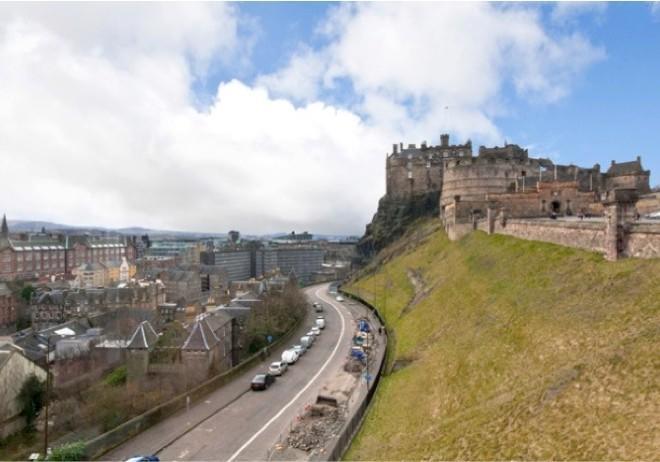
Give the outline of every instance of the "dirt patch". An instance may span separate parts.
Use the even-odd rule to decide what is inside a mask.
[[[562,371],[558,376],[557,380],[549,387],[545,391],[542,400],[542,404],[548,403],[554,400],[574,381],[578,378],[583,367],[584,366],[579,365],[572,368]]]
[[[415,359],[413,358],[401,358],[396,360],[395,360],[392,366],[391,372],[394,373],[407,367],[415,361]]]
[[[406,271],[409,280],[413,286],[415,293],[413,298],[403,309],[400,314],[401,317],[408,313],[419,303],[429,295],[433,287],[428,287],[420,270],[409,268]]]

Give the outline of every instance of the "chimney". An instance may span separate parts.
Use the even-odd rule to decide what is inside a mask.
[[[640,163],[641,166],[641,156],[638,155],[637,158],[637,162]]]
[[[616,164],[615,160],[612,160],[611,162],[611,166],[614,166]]]
[[[397,154],[398,150],[398,146],[395,142],[395,144],[393,144],[393,154]]]
[[[442,147],[446,147],[449,146],[449,135],[447,134],[442,134],[440,138],[441,138],[441,145]]]

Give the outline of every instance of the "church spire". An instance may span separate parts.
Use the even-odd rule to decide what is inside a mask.
[[[1,226],[0,237],[7,238],[8,238],[9,234],[7,222],[5,213],[4,215],[3,213],[2,225]]]

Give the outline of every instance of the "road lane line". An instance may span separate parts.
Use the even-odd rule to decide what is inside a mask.
[[[305,387],[298,392],[291,401],[290,401],[258,431],[233,454],[227,460],[227,462],[232,462],[258,437],[275,421],[296,401],[300,398],[300,397],[316,380],[334,358],[340,346],[342,345],[345,332],[346,321],[344,316],[331,300],[330,301],[319,295],[321,288],[319,288],[314,293],[317,298],[324,300],[332,306],[339,315],[342,321],[340,336],[338,341],[330,356],[319,370],[305,386]]]

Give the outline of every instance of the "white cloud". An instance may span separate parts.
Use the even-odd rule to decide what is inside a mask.
[[[257,85],[266,87],[276,95],[290,98],[297,102],[312,101],[318,99],[318,87],[317,82],[324,70],[323,58],[319,54],[315,53],[309,48],[305,48],[292,56],[287,66],[270,75],[265,75],[258,77],[256,83]]]
[[[44,26],[56,36],[61,38],[81,52],[107,57],[117,63],[129,65],[136,54],[175,54],[189,58],[196,72],[204,72],[213,59],[234,59],[241,44],[238,35],[239,20],[234,8],[226,4],[184,3],[109,3],[35,3],[31,4],[17,3],[0,3],[0,23],[8,24],[20,21]]]
[[[660,1],[655,1],[651,2],[651,10],[652,14],[656,16],[656,18],[660,19]]]
[[[473,135],[488,142],[501,140],[501,135],[493,121],[493,108],[500,102],[503,85],[512,82],[521,97],[547,102],[557,101],[568,93],[575,78],[591,64],[604,56],[603,52],[578,33],[566,33],[553,36],[545,30],[537,9],[516,6],[498,7],[488,3],[442,4],[363,3],[341,5],[320,30],[331,40],[327,48],[307,57],[327,63],[325,71],[310,74],[317,84],[327,86],[338,78],[348,78],[364,102],[357,109],[376,123],[389,123],[389,128],[415,136],[447,130],[467,136]],[[282,70],[275,75],[286,75],[301,67],[301,56],[296,55],[289,68]]]
[[[562,1],[556,3],[552,11],[551,16],[552,21],[558,24],[563,24],[572,23],[582,16],[589,15],[593,16],[598,21],[602,21],[607,9],[607,2],[587,1]]]
[[[444,5],[359,4],[339,7],[322,27],[330,45],[319,52],[301,46],[288,66],[250,86],[236,80],[222,83],[209,106],[201,110],[194,105],[193,84],[216,60],[240,60],[247,54],[238,11],[225,4],[149,4],[0,5],[0,169],[4,173],[2,210],[12,219],[33,218],[80,224],[115,226],[137,225],[175,229],[221,231],[236,228],[248,233],[308,229],[314,232],[360,233],[373,214],[379,196],[384,192],[384,154],[393,141],[418,142],[448,130],[462,139],[477,136],[486,141],[503,139],[492,116],[501,110],[501,87],[509,81],[524,96],[553,101],[570,91],[571,82],[601,54],[583,36],[567,33],[553,38],[544,30],[534,10],[494,7],[488,4]],[[357,107],[342,109],[316,100],[346,78],[361,98]]]
[[[173,229],[220,231],[237,228],[247,232],[268,232],[303,228],[327,232],[361,232],[384,186],[382,154],[392,136],[366,126],[355,114],[319,103],[298,107],[283,99],[272,99],[264,89],[255,89],[234,80],[220,85],[214,102],[203,111],[193,107],[190,95],[191,75],[180,51],[160,50],[141,51],[140,46],[131,48],[130,60],[99,52],[43,23],[23,18],[9,21],[0,28],[0,158],[3,175],[3,208],[11,219],[36,218],[70,223],[115,226],[139,225]]]

